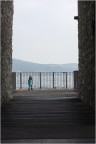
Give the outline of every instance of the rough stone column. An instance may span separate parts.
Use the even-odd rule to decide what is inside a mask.
[[[1,95],[1,0],[0,2],[0,97]],[[1,98],[0,100],[0,105],[1,103]]]
[[[2,13],[1,22],[1,76],[2,74],[1,79],[1,88],[2,102],[5,103],[10,101],[11,98],[12,100],[11,91],[11,86],[12,88],[11,81],[12,65],[12,33],[13,17],[13,2],[12,0],[10,1],[5,0],[1,1],[1,15]]]
[[[0,2],[0,107],[1,105],[1,0]],[[0,144],[1,142],[1,108],[0,110]]]
[[[95,2],[93,1],[78,1],[78,35],[79,53],[79,96],[80,96],[82,101],[93,108],[94,111],[95,107]]]

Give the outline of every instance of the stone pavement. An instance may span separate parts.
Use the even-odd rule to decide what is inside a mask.
[[[2,143],[13,143],[11,142],[18,143],[86,143],[94,143],[95,141],[95,118],[94,113],[78,99],[78,95],[77,92],[59,91],[41,91],[43,90],[36,91],[32,90],[34,91],[19,91],[14,93],[13,96],[14,94],[13,100],[9,103],[11,104],[2,105],[2,109],[1,110],[2,114],[1,119],[1,137]]]

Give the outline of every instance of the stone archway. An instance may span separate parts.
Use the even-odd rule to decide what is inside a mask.
[[[79,51],[79,95],[82,100],[83,101],[89,105],[94,109],[95,103],[95,1],[78,1],[78,31]],[[0,1],[1,10],[0,14],[1,14],[1,37],[1,44],[0,48],[1,52],[1,87],[2,91],[1,92],[2,98],[2,102],[6,102],[10,101],[11,98],[12,100],[11,91],[11,82],[12,62],[12,34],[13,14],[13,1],[8,1],[2,0],[4,1]]]

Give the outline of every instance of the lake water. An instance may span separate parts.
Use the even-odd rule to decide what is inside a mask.
[[[73,89],[74,87],[74,76],[73,72],[67,72],[67,73],[65,72],[61,73],[63,72],[59,73],[61,72],[56,72],[52,73],[52,72],[28,72],[30,73],[26,72],[21,72],[23,73],[18,72],[17,74],[16,72],[16,89],[28,89],[28,80],[29,76],[32,76],[33,80],[33,89],[53,89],[54,86],[54,89]]]

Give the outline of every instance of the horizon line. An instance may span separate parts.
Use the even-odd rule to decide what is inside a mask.
[[[41,63],[29,61],[16,58],[12,57],[12,59],[14,59],[26,62],[37,64],[50,65],[57,65],[70,64],[80,64],[78,62],[74,62],[62,63],[63,64],[59,63]]]

